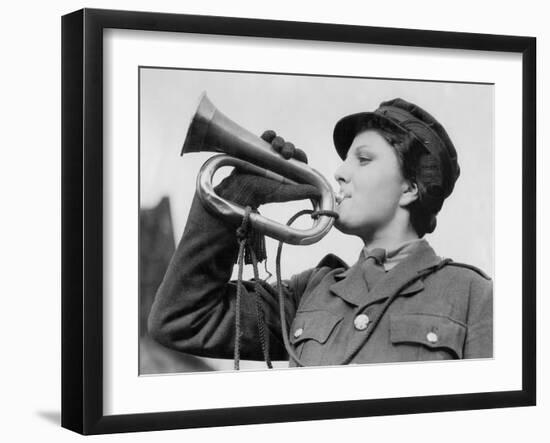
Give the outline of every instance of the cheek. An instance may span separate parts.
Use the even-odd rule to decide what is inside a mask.
[[[392,180],[387,180],[379,185],[377,189],[378,198],[387,204],[392,206],[396,206],[401,195],[401,182],[396,178]]]
[[[393,175],[384,175],[376,176],[372,175],[369,180],[365,180],[356,188],[357,198],[355,203],[365,211],[370,214],[377,215],[381,218],[387,218],[388,214],[393,212],[398,205],[399,199],[401,195],[401,180]]]
[[[382,203],[386,202],[389,203],[398,198],[401,192],[401,178],[392,173],[385,173],[382,171],[375,173],[359,177],[355,184],[355,191],[361,198]]]
[[[371,195],[362,197],[360,201],[355,201],[354,211],[358,217],[367,220],[385,220],[395,211],[395,200],[390,193],[379,191],[371,194]]]

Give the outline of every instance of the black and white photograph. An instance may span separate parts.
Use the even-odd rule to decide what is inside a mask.
[[[106,10],[81,10],[63,17],[63,220],[62,379],[63,427],[89,434],[315,420],[528,406],[536,403],[535,279],[536,235],[534,38],[265,20]]]
[[[281,370],[286,368],[392,364],[407,365],[466,360],[492,359],[499,337],[493,334],[493,285],[495,250],[495,87],[494,83],[296,74],[287,72],[257,72],[197,69],[193,67],[140,66],[138,70],[139,124],[139,375],[152,375],[215,371]]]
[[[550,115],[550,29],[543,2],[434,1],[338,2],[219,0],[188,2],[133,0],[42,1],[6,2],[2,27],[2,274],[2,441],[74,443],[88,437],[98,442],[331,443],[350,440],[417,443],[544,442],[550,414],[549,351],[550,267],[550,157],[547,146]]]

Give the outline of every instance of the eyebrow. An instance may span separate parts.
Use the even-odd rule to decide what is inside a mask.
[[[366,144],[362,144],[352,148],[351,146],[346,154],[346,158],[348,158],[350,154],[352,155],[356,155],[362,150],[370,148]]]
[[[358,153],[362,151],[366,150],[370,153],[373,152],[371,146],[366,144],[362,144],[355,147],[354,150],[357,154]]]

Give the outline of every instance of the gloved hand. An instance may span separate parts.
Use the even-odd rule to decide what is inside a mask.
[[[270,179],[249,173],[250,172],[240,171],[237,168],[215,188],[215,192],[221,197],[234,202],[242,206],[250,206],[256,210],[261,204],[292,201],[306,199],[315,199],[320,198],[320,193],[318,189],[311,185],[295,185],[283,184]],[[261,138],[271,144],[275,151],[286,159],[293,158],[302,162],[307,163],[307,156],[302,150],[295,148],[293,144],[285,141],[282,137],[276,135],[275,131],[269,130],[261,134]]]

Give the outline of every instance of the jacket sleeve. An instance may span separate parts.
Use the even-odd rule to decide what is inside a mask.
[[[158,342],[169,348],[199,356],[221,358],[233,358],[235,335],[236,282],[230,280],[233,267],[238,251],[235,228],[207,212],[195,194],[183,235],[156,295],[149,318],[149,333]],[[263,360],[258,330],[255,296],[252,282],[246,282],[241,298],[241,359]],[[274,360],[284,360],[288,358],[281,336],[277,291],[268,285],[263,285],[262,302],[269,343],[270,357]],[[311,271],[306,271],[285,282],[285,309],[288,325],[293,317],[298,303]]]
[[[484,278],[480,276],[475,276],[478,277],[471,281],[470,292],[470,297],[468,309],[467,333],[464,351],[464,358],[493,358],[493,287],[492,280]]]

